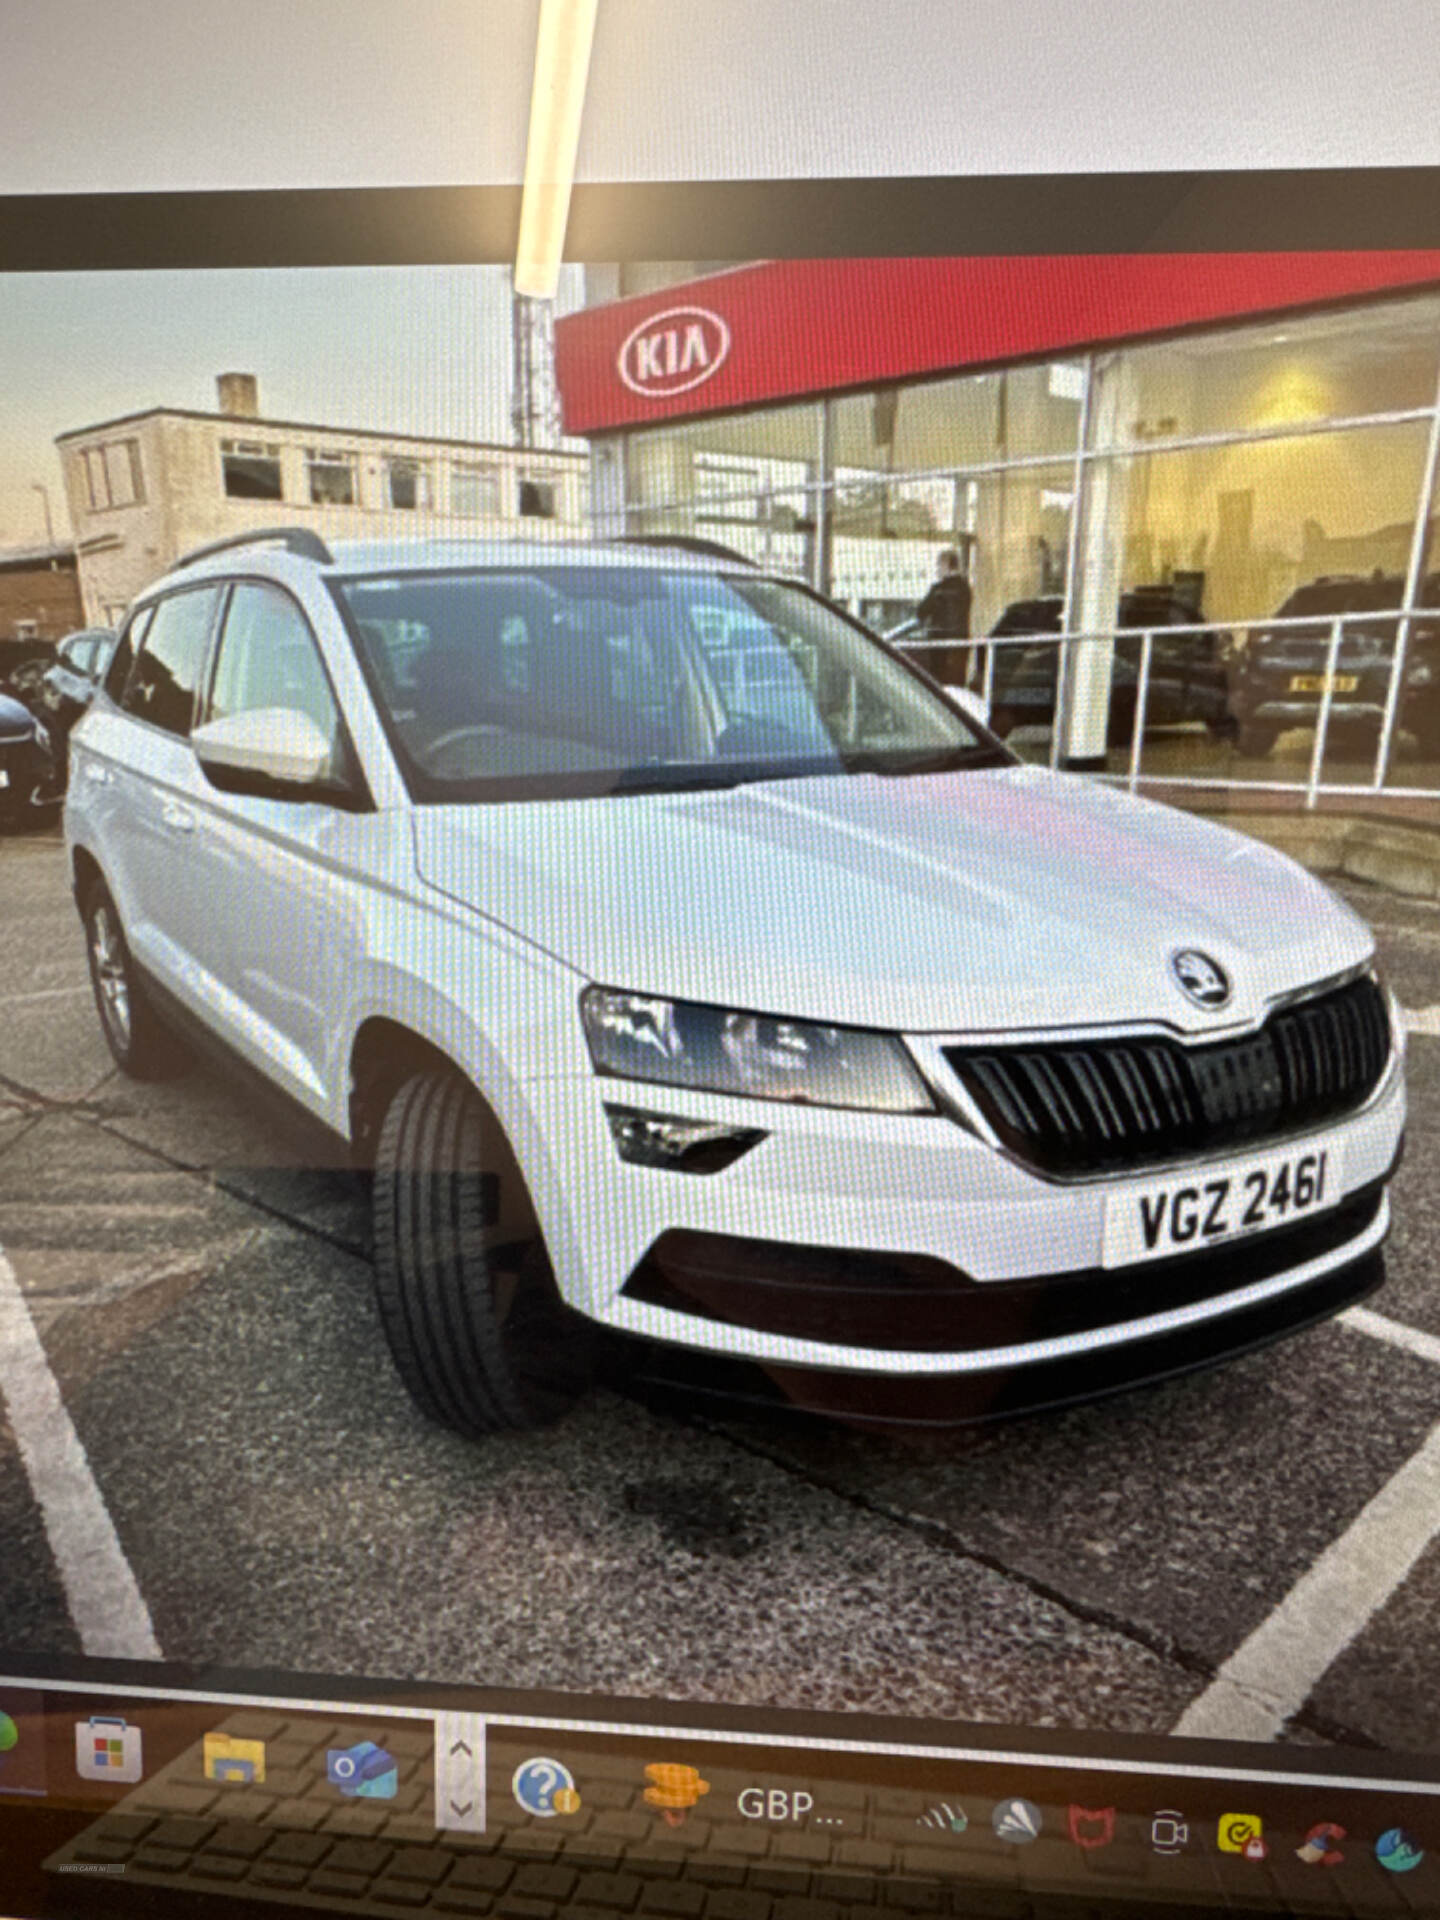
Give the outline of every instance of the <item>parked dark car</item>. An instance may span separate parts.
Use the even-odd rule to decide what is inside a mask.
[[[0,692],[0,826],[14,826],[36,818],[56,803],[55,766],[48,730],[34,713],[16,698]]]
[[[10,694],[28,704],[34,697],[43,673],[55,659],[55,648],[50,642],[35,639],[0,636],[0,693]]]
[[[1237,665],[1234,702],[1240,753],[1253,757],[1268,755],[1282,731],[1316,725],[1324,688],[1333,621],[1336,615],[1377,613],[1376,621],[1357,620],[1344,626],[1334,668],[1329,734],[1374,747],[1383,721],[1398,624],[1393,612],[1403,603],[1404,581],[1397,573],[1324,577],[1296,588],[1277,611],[1276,620],[1315,615],[1313,624],[1253,632]],[[1423,753],[1440,755],[1440,615],[1416,618],[1411,625],[1397,725],[1416,739]],[[1426,577],[1419,598],[1422,606],[1440,609],[1440,573]]]
[[[1146,708],[1146,729],[1201,721],[1216,738],[1228,738],[1233,730],[1229,692],[1230,635],[1207,627],[1200,631],[1168,636],[1157,632],[1153,643]],[[1002,736],[1021,726],[1050,726],[1054,720],[1059,650],[1051,644],[995,647],[991,697],[991,726]],[[1123,747],[1132,738],[1143,642],[1141,632],[1121,632],[1115,643],[1107,743]],[[1197,625],[1197,616],[1187,601],[1164,586],[1140,586],[1121,595],[1115,625],[1120,629],[1158,629]],[[1058,594],[1010,603],[991,629],[991,638],[1060,633],[1064,600]],[[902,648],[919,630],[912,628],[891,635]],[[913,656],[923,665],[927,655],[922,649]]]
[[[118,636],[111,628],[93,628],[71,633],[57,645],[53,662],[42,673],[33,703],[50,731],[61,776],[68,756],[68,739],[70,731],[88,707],[109,664]]]

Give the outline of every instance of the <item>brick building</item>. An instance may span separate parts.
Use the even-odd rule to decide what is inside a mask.
[[[0,640],[54,642],[84,624],[75,548],[67,544],[46,544],[0,550]]]

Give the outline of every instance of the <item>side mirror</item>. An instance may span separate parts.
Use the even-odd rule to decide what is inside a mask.
[[[253,783],[288,788],[315,787],[332,782],[332,744],[310,716],[294,708],[257,708],[208,722],[192,733],[192,744],[202,770],[224,788]]]
[[[983,694],[973,689],[948,685],[946,692],[954,703],[958,705],[967,716],[988,727],[990,715],[990,706]]]

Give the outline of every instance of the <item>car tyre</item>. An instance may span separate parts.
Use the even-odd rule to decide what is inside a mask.
[[[507,1143],[482,1099],[458,1074],[438,1070],[419,1073],[404,1082],[388,1104],[376,1145],[373,1192],[376,1284],[381,1319],[397,1369],[412,1398],[431,1419],[471,1437],[545,1426],[561,1417],[584,1395],[594,1375],[595,1328],[565,1305],[557,1290],[541,1231]]]
[[[182,1060],[179,1044],[156,1012],[135,966],[114,901],[103,881],[95,880],[84,897],[82,912],[91,983],[102,1031],[116,1065],[129,1077],[143,1081],[167,1078],[179,1070]]]

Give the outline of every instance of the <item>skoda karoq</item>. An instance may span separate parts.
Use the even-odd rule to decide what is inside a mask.
[[[966,706],[802,584],[681,548],[430,542],[324,546],[311,531],[280,528],[194,554],[140,597],[74,747],[66,832],[102,1025],[117,1062],[134,1075],[163,1071],[176,1025],[218,1043],[338,1135],[372,1174],[378,1303],[400,1373],[429,1414],[471,1434],[557,1416],[616,1352],[684,1381],[867,1420],[939,1423],[1055,1403],[1206,1363],[1327,1315],[1375,1287],[1404,1115],[1399,1026],[1364,924],[1312,877],[1258,843],[1098,783],[1021,765]]]

